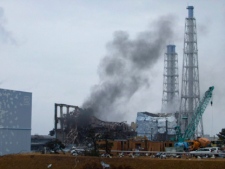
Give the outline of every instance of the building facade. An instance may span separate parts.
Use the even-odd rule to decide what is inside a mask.
[[[12,90],[0,89],[0,155],[20,153],[24,152],[28,152],[30,151],[31,143],[31,123],[32,101],[32,93]]]
[[[139,112],[137,113],[136,124],[136,128],[137,136],[147,137],[149,139],[147,140],[156,141],[166,141],[174,139],[176,134],[175,130],[176,124],[177,126],[177,121],[174,114],[165,114],[159,113],[161,114],[155,114],[147,112]]]

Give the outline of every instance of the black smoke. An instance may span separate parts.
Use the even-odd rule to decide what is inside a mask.
[[[96,116],[105,120],[111,120],[108,118],[113,116],[111,115],[121,113],[120,107],[126,104],[139,89],[146,87],[147,89],[150,85],[149,76],[151,69],[159,59],[163,56],[163,52],[166,47],[171,40],[174,40],[173,23],[174,19],[171,15],[166,17],[162,17],[160,18],[152,24],[149,30],[139,33],[135,39],[131,39],[128,33],[124,31],[118,31],[114,33],[114,39],[107,44],[107,48],[108,54],[101,60],[98,71],[100,80],[98,85],[95,85],[92,89],[91,93],[87,100],[83,104],[83,108],[89,108],[93,109],[95,116]],[[122,119],[116,118],[121,121]]]

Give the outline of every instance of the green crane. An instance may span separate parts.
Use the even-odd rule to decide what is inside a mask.
[[[190,139],[193,137],[198,126],[200,119],[201,119],[204,112],[212,97],[212,93],[214,89],[214,86],[211,86],[205,93],[203,97],[199,103],[198,107],[196,108],[194,112],[191,120],[183,134],[181,133],[180,126],[176,126],[175,128],[178,141],[182,141]],[[211,104],[212,106],[212,101]]]

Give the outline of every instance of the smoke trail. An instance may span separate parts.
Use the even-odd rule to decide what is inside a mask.
[[[2,7],[0,7],[0,43],[4,44],[7,43],[14,44],[15,46],[16,42],[11,33],[12,32],[7,31],[4,25],[5,24],[4,11]]]
[[[139,90],[144,87],[149,87],[149,78],[147,74],[160,57],[164,55],[162,53],[169,40],[173,39],[173,32],[172,28],[173,24],[173,17],[169,16],[167,17],[162,17],[157,21],[152,24],[151,30],[146,31],[142,32],[138,35],[136,39],[131,40],[128,33],[123,31],[118,31],[114,33],[114,38],[107,46],[108,54],[101,60],[98,71],[100,79],[99,84],[94,86],[91,93],[89,98],[84,102],[83,107],[86,108],[92,108],[96,116],[105,120],[109,120],[110,114],[121,113],[119,108],[127,103],[132,96]],[[118,119],[121,121],[122,119]]]

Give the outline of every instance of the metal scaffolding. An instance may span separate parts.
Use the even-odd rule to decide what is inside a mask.
[[[167,45],[167,52],[165,53],[164,62],[164,66],[163,83],[163,87],[162,106],[162,113],[174,113],[178,110],[178,106],[179,88],[179,81],[178,62],[178,57],[176,52],[175,51],[175,45]]]
[[[197,37],[196,26],[196,21],[193,15],[194,11],[193,13],[194,8],[193,6],[189,6],[187,7],[188,11],[188,16],[185,21],[185,27],[184,44],[183,59],[182,80],[181,94],[180,113],[179,121],[181,128],[181,132],[184,132],[191,120],[194,112],[198,105],[200,100],[199,74],[198,61]],[[198,135],[202,136],[203,134],[203,125],[202,120],[201,118],[198,133]],[[197,135],[197,130],[196,133]]]

